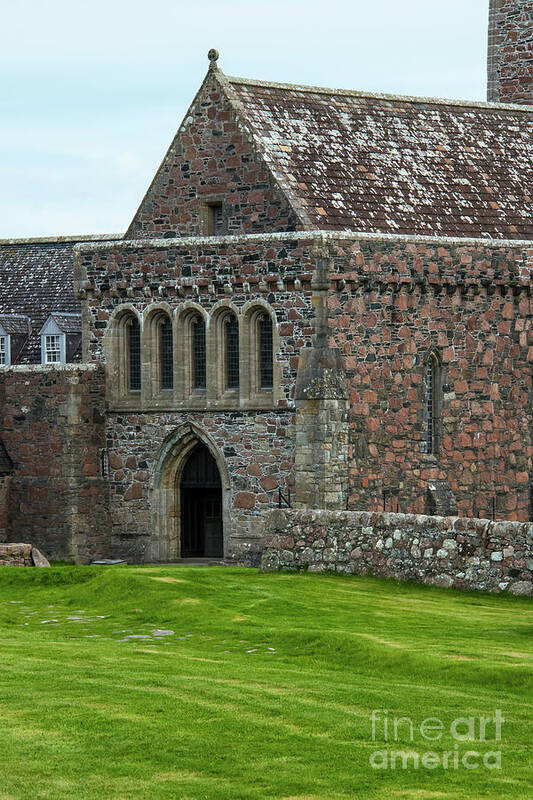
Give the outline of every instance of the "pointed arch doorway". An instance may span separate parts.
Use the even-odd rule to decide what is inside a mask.
[[[152,517],[152,530],[146,545],[143,560],[148,563],[172,562],[180,558],[222,558],[224,554],[224,537],[228,538],[231,527],[231,481],[225,460],[217,444],[209,434],[191,421],[187,421],[169,434],[163,442],[156,460],[150,497]]]
[[[198,442],[190,452],[182,470],[176,489],[179,498],[180,520],[180,558],[223,558],[222,482],[216,461],[204,443]]]

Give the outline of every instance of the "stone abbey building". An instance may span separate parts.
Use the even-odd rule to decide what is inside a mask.
[[[491,0],[489,30],[489,103],[392,96],[264,82],[225,76],[211,50],[209,70],[125,235],[73,239],[0,242],[0,540],[32,542],[50,557],[87,561],[97,556],[159,561],[188,557],[224,558],[255,565],[263,548],[263,516],[279,503],[301,509],[392,511],[527,521],[531,518],[533,434],[532,393],[533,338],[533,0]]]

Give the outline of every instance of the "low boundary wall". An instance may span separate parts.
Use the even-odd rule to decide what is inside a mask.
[[[265,521],[265,544],[261,565],[263,571],[283,569],[370,575],[420,582],[436,586],[533,596],[533,523],[493,522],[488,520],[454,517],[434,517],[418,515],[369,512],[344,512],[321,510],[287,510],[273,510]]]

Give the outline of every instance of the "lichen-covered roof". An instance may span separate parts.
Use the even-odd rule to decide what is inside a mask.
[[[17,314],[0,314],[0,325],[7,335],[22,336],[29,335],[31,328],[31,322],[28,316]]]
[[[489,237],[499,239],[533,239],[533,108],[397,97],[256,82],[238,78],[227,78],[242,117],[248,124],[258,146],[281,186],[289,193],[305,227],[332,230],[356,230],[367,232],[462,237]]]
[[[1,439],[0,440],[0,476],[9,474],[13,469],[13,463]]]
[[[66,334],[77,333],[81,334],[82,326],[81,314],[67,314],[53,313],[51,316],[61,331]]]
[[[39,363],[41,359],[40,339],[39,333],[48,316],[54,312],[81,313],[80,303],[74,295],[72,249],[79,240],[74,241],[52,241],[4,242],[0,243],[0,314],[21,314],[30,318],[32,332],[22,351],[18,356],[17,363]]]

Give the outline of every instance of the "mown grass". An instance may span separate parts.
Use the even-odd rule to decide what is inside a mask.
[[[216,567],[61,567],[42,570],[3,568],[0,574],[0,705],[1,721],[0,800],[46,798],[167,798],[332,800],[336,798],[449,799],[532,798],[531,746],[533,605],[527,599],[459,593],[372,579],[297,574],[260,574],[252,570]],[[499,707],[505,719],[502,742],[494,742],[494,726],[487,726],[487,741],[459,743],[459,750],[502,751],[502,769],[417,769],[374,770],[368,762],[374,750],[387,749],[444,752],[455,745],[448,729],[440,742],[426,742],[417,731],[411,744],[406,723],[399,730],[401,741],[385,743],[381,726],[372,742],[371,710],[386,709],[389,717],[410,717],[417,726],[427,717],[439,717],[447,728],[456,717],[491,715]]]

